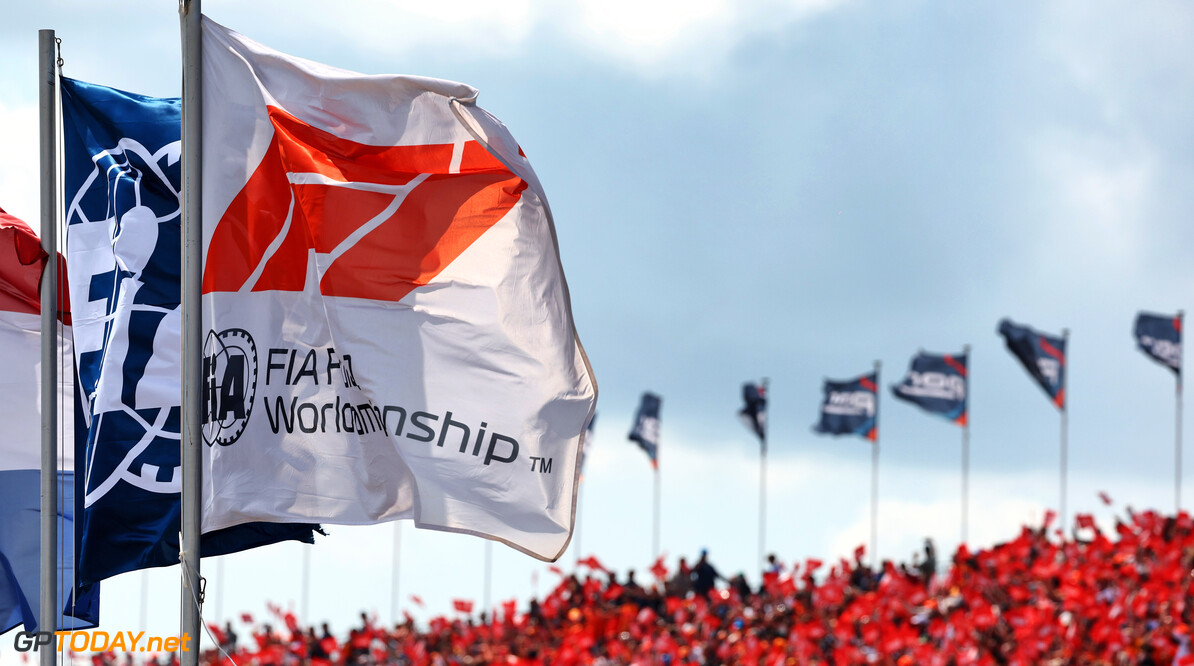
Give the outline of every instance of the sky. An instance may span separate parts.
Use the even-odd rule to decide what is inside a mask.
[[[1059,501],[1059,414],[1004,347],[995,329],[1003,316],[1053,334],[1070,330],[1068,507],[1107,520],[1127,507],[1174,510],[1174,379],[1134,348],[1131,325],[1138,310],[1171,313],[1194,306],[1194,123],[1194,7],[1184,1],[939,3],[916,0],[531,0],[416,3],[367,0],[328,13],[326,3],[207,1],[206,15],[275,49],[360,72],[417,74],[465,82],[480,89],[479,104],[507,124],[535,167],[552,206],[577,326],[601,390],[572,547],[560,564],[592,553],[617,570],[646,570],[652,561],[652,472],[644,454],[626,439],[641,391],[661,394],[661,543],[670,560],[707,548],[716,567],[757,578],[759,448],[737,418],[742,382],[770,378],[766,545],[784,561],[847,556],[870,536],[871,449],[865,440],[812,434],[823,378],[849,378],[881,364],[878,556],[908,560],[928,536],[947,554],[960,540],[961,431],[889,396],[917,349],[949,353],[971,345],[970,541],[981,546],[1009,538]],[[315,546],[281,545],[204,562],[210,620],[265,612],[267,601],[302,611],[304,558],[310,565],[306,618],[344,632],[362,609],[388,621],[396,607],[422,619],[449,611],[451,598],[485,599],[487,550],[492,553],[491,603],[545,593],[557,579],[542,562],[475,538],[414,530],[409,524],[332,528]],[[180,94],[179,30],[175,3],[49,1],[6,7],[0,26],[0,137],[12,157],[0,161],[0,206],[37,226],[37,29],[56,29],[67,76],[152,95]],[[177,567],[121,576],[105,584],[102,626],[177,633]],[[1193,454],[1187,445],[1183,507],[1194,505]],[[0,640],[0,660],[13,658],[6,638]]]

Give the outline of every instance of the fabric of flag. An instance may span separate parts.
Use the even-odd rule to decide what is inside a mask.
[[[820,420],[814,427],[814,432],[836,435],[856,435],[864,437],[873,442],[877,440],[877,391],[878,373],[871,373],[851,380],[843,381],[826,380],[823,387],[824,396],[820,412]]]
[[[83,534],[78,566],[81,580],[91,582],[136,569],[178,564],[181,501],[179,427],[181,338],[180,289],[180,195],[181,107],[179,99],[152,98],[64,78],[62,92],[67,232],[67,263],[73,308],[75,350],[84,424],[80,431],[87,462],[82,519]],[[312,526],[263,524],[203,536],[202,555],[218,555],[288,539],[311,541]]]
[[[763,385],[749,382],[743,385],[743,396],[744,406],[739,412],[740,417],[748,428],[752,430],[760,440],[761,446],[766,449],[766,432],[767,402],[766,389]]]
[[[4,424],[4,435],[0,440],[0,634],[22,624],[26,632],[40,629],[41,419],[41,343],[40,282],[48,257],[35,234],[24,222],[0,210],[0,367],[6,369],[0,381],[0,418]],[[57,494],[59,517],[57,524],[57,596],[60,611],[55,629],[84,629],[97,626],[99,614],[98,585],[80,589],[75,605],[73,563],[76,544],[75,526],[77,477],[74,473],[75,447],[73,436],[73,366],[70,325],[67,319],[58,338],[60,357],[58,368],[61,432],[68,434],[59,447]],[[60,312],[68,312],[64,276],[60,275]]]
[[[628,437],[632,441],[636,442],[641,449],[648,455],[653,468],[658,468],[658,459],[660,420],[661,397],[646,391],[642,396],[632,429]]]
[[[1134,335],[1139,349],[1151,358],[1180,375],[1182,360],[1181,337],[1182,317],[1176,316],[1160,315],[1140,312],[1135,320]]]
[[[1065,373],[1066,369],[1065,338],[1046,335],[1026,326],[1017,325],[1008,319],[1003,319],[1000,323],[998,331],[1004,338],[1007,348],[1021,363],[1025,369],[1042,388],[1059,409],[1065,409]]]
[[[954,355],[937,355],[921,352],[913,357],[908,373],[900,383],[892,386],[894,397],[916,404],[928,412],[942,416],[959,425],[967,425],[967,391],[968,387],[967,358],[966,354]]]
[[[279,53],[203,18],[203,294],[205,379],[204,529],[258,520],[365,524],[412,518],[418,527],[488,536],[544,560],[561,556],[573,529],[581,442],[596,401],[596,384],[576,333],[547,199],[531,165],[506,127],[476,105],[476,88],[431,78],[361,75]]]

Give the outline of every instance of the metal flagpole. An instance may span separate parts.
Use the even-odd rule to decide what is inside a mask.
[[[483,603],[482,611],[486,613],[486,617],[492,622],[491,609],[491,596],[492,578],[493,542],[490,540],[485,540],[485,573]]]
[[[969,458],[970,403],[969,399],[970,389],[970,368],[969,357],[970,345],[963,345],[963,355],[966,359],[966,375],[963,380],[966,393],[966,404],[965,419],[962,430],[962,489],[961,522],[961,542],[966,545],[968,537],[968,514]]]
[[[40,294],[41,335],[41,443],[40,506],[40,604],[39,631],[56,632],[59,613],[57,577],[58,535],[57,525],[58,511],[58,369],[59,357],[57,343],[57,212],[56,148],[57,126],[55,99],[56,36],[54,30],[39,30],[40,187],[41,226],[42,246],[49,256],[42,274]],[[39,650],[41,666],[54,666],[57,654],[53,649]]]
[[[180,560],[182,564],[182,607],[181,620],[182,646],[190,645],[190,650],[180,650],[179,659],[181,666],[198,666],[201,621],[202,585],[200,570],[202,427],[201,420],[202,402],[201,383],[202,341],[201,285],[202,273],[202,204],[201,199],[202,141],[202,73],[201,0],[179,0],[182,46],[182,230],[181,313],[182,317],[181,462],[182,471]]]
[[[875,407],[876,422],[875,427],[876,437],[873,443],[872,458],[872,487],[871,510],[871,549],[873,566],[878,570],[879,562],[877,548],[877,536],[878,532],[877,517],[878,513],[879,453],[878,421],[879,377],[881,363],[876,359],[874,366],[876,378]]]
[[[583,480],[583,471],[582,473],[578,490],[577,501],[576,518],[574,528],[576,538],[576,542],[574,550],[575,558],[575,562],[574,567],[578,566],[582,550],[582,525],[581,516],[583,508],[583,491],[584,487]]]
[[[765,545],[766,525],[766,490],[767,448],[767,438],[768,424],[764,416],[760,454],[759,532],[759,560],[761,571],[766,569],[766,549]],[[763,394],[765,398],[769,398],[769,379],[765,377],[762,381]]]
[[[1068,362],[1069,347],[1068,343],[1069,329],[1062,329],[1063,347],[1065,351],[1063,356],[1062,377],[1060,390],[1063,397],[1063,402],[1061,407],[1060,432],[1060,504],[1059,511],[1062,529],[1067,529],[1068,525],[1066,511],[1067,487],[1067,449],[1068,409],[1070,398],[1067,390],[1069,377]]]
[[[300,617],[303,625],[308,625],[309,619],[308,615],[309,601],[310,575],[310,549],[307,544],[301,544],[302,552],[302,575],[301,590]]]
[[[1182,450],[1182,378],[1181,374],[1183,361],[1180,344],[1179,347],[1179,367],[1176,379],[1175,414],[1175,515],[1181,511]],[[1179,337],[1181,334],[1184,312],[1180,309],[1177,314]]]
[[[392,558],[391,613],[392,623],[396,625],[398,621],[399,595],[399,561],[401,542],[401,521],[394,521],[394,536]]]
[[[653,551],[652,560],[653,562],[658,559],[660,552],[660,512],[661,496],[660,487],[661,483],[658,465],[658,449],[657,447],[656,465],[654,472],[654,494],[653,527]]]

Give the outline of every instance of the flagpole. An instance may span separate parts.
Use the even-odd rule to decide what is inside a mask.
[[[766,524],[766,495],[767,443],[767,434],[768,426],[764,419],[762,433],[760,455],[759,532],[759,563],[762,571],[766,569],[766,550],[765,546]],[[769,399],[769,378],[762,378],[763,395]]]
[[[876,437],[873,443],[872,454],[872,482],[871,515],[871,548],[873,565],[877,570],[879,566],[877,543],[878,528],[877,523],[878,510],[879,458],[878,409],[879,392],[877,388],[880,384],[879,377],[881,362],[876,359],[874,367],[876,377],[875,406],[876,421],[875,428]]]
[[[1182,450],[1182,360],[1182,352],[1179,344],[1179,366],[1176,378],[1175,413],[1175,515],[1181,511]],[[1181,332],[1184,315],[1184,311],[1178,309],[1177,316],[1179,337]]]
[[[311,554],[307,544],[300,544],[302,551],[302,577],[301,586],[300,617],[303,625],[308,625],[309,619],[308,615],[309,601],[310,575],[310,560]]]
[[[399,591],[399,559],[401,543],[401,521],[394,521],[394,535],[392,559],[391,611],[392,623],[396,625],[398,621]]]
[[[39,29],[40,188],[41,226],[42,247],[48,255],[40,285],[41,343],[41,461],[40,486],[40,592],[39,631],[50,632],[57,630],[58,608],[58,461],[58,369],[59,357],[57,343],[57,185],[55,165],[57,128],[55,100],[55,31]],[[39,651],[41,666],[54,666],[57,654],[53,649],[43,649]]]
[[[486,613],[488,619],[492,622],[492,615],[490,609],[491,600],[493,548],[493,542],[487,539],[485,542],[485,552],[484,550],[485,566],[483,604],[482,612]]]
[[[970,383],[970,373],[971,365],[969,361],[970,344],[965,344],[963,348],[963,355],[966,359],[966,375],[964,379],[966,394],[965,420],[962,430],[962,481],[961,542],[966,545],[968,537],[968,505],[969,483],[969,452],[970,430],[970,405],[969,401]]]
[[[1061,392],[1063,399],[1061,408],[1060,431],[1060,502],[1059,513],[1063,530],[1068,528],[1066,509],[1067,489],[1067,459],[1068,409],[1070,398],[1067,390],[1069,377],[1068,360],[1069,347],[1068,345],[1069,329],[1062,328],[1062,335],[1064,352],[1062,365]]]
[[[656,465],[654,471],[653,533],[653,547],[652,562],[658,559],[660,551],[660,517],[661,493],[660,488],[661,484],[658,463],[658,448],[657,450]]]
[[[581,517],[583,506],[583,471],[580,476],[577,500],[577,505],[575,527],[576,542],[574,550],[575,558],[574,568],[579,566],[580,553],[582,552],[582,524]]]
[[[201,297],[202,261],[202,212],[201,189],[202,152],[202,73],[201,0],[179,0],[182,46],[182,230],[181,313],[182,317],[181,446],[181,463],[182,471],[180,560],[182,564],[182,597],[181,629],[184,646],[190,640],[191,650],[180,650],[179,659],[181,666],[198,666],[201,622],[202,586],[200,571],[202,452],[201,395],[202,329]]]

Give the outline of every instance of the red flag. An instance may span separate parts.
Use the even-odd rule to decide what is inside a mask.
[[[578,561],[578,565],[583,566],[606,573],[610,573],[610,571],[603,565],[600,562],[595,556],[591,555]]]
[[[1108,494],[1104,492],[1100,491],[1098,494],[1099,499],[1106,505],[1110,506],[1112,504],[1112,500]]]
[[[859,545],[854,551],[854,557],[856,561],[861,561],[866,551],[865,545]]]
[[[550,565],[548,568],[549,571],[562,577],[566,576],[565,575],[564,571],[559,567],[555,565]]]
[[[1090,514],[1078,514],[1075,519],[1076,523],[1079,528],[1088,528],[1095,529],[1095,524],[1093,518]]]
[[[452,603],[455,610],[468,614],[472,612],[474,604],[472,601],[468,600],[454,599]]]
[[[1048,528],[1056,518],[1058,513],[1050,509],[1045,512],[1043,525]]]
[[[420,607],[424,607],[424,602],[419,595],[410,595],[410,600],[415,604]]]
[[[659,580],[666,580],[669,572],[664,562],[665,554],[659,557],[652,565],[650,569],[651,573]]]
[[[249,624],[254,624],[254,618],[252,614],[246,612],[241,614],[240,618],[242,623]]]

